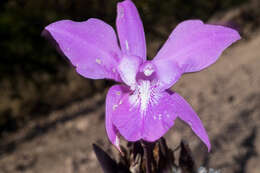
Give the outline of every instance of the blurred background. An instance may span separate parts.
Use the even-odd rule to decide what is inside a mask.
[[[101,172],[91,148],[92,143],[96,143],[112,153],[116,151],[110,145],[106,137],[104,122],[104,109],[105,95],[108,88],[114,82],[102,80],[92,81],[79,76],[68,62],[58,54],[48,41],[42,37],[41,33],[45,26],[58,20],[67,19],[78,21],[83,21],[89,18],[99,18],[115,27],[116,9],[117,0],[0,0],[0,140],[0,172],[6,173],[27,172],[33,173],[54,172]],[[172,88],[184,96],[199,114],[209,134],[212,144],[212,151],[208,154],[205,148],[187,126],[177,119],[176,126],[167,133],[167,140],[171,148],[177,147],[181,139],[186,139],[190,144],[198,165],[220,169],[225,173],[234,172],[242,173],[246,172],[255,173],[259,171],[260,153],[260,88],[260,9],[260,0],[137,0],[133,0],[138,9],[144,25],[148,49],[148,58],[154,57],[173,29],[180,22],[187,19],[200,19],[208,23],[225,25],[237,29],[243,37],[240,41],[224,52],[219,61],[211,67],[199,73],[186,75]]]

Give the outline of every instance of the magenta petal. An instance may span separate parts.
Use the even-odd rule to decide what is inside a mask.
[[[177,116],[175,113],[174,105],[174,101],[171,97],[167,92],[163,92],[157,93],[155,92],[148,95],[136,92],[132,94],[126,94],[120,102],[116,105],[114,107],[113,123],[119,131],[124,138],[129,141],[136,141],[142,139],[149,141],[154,141],[158,139],[164,135],[173,125],[174,121]],[[147,103],[145,98],[141,98],[143,94],[144,97],[149,97]],[[144,105],[145,102],[148,105]],[[152,89],[147,88],[148,90]]]
[[[211,147],[211,145],[206,131],[200,119],[197,115],[193,109],[181,96],[176,93],[173,93],[171,97],[174,101],[174,107],[175,111],[179,118],[188,124],[192,129],[197,136],[205,143],[208,148],[208,151],[210,151]]]
[[[124,94],[123,98],[116,104],[115,103],[112,107],[113,111],[112,115],[113,113],[112,119],[113,123],[119,131],[119,132],[126,140],[131,141],[136,141],[141,139],[142,131],[142,118],[140,115],[139,109],[134,108],[130,103],[129,100],[129,92],[128,94]]]
[[[238,32],[233,29],[227,27],[214,25],[204,24],[199,20],[189,20],[181,23],[177,26],[171,34],[167,41],[158,53],[154,59],[169,59],[178,63],[181,69],[182,68],[184,72],[193,72],[201,70],[207,67],[216,61],[223,51],[234,42],[240,39]]]
[[[133,89],[135,88],[136,82],[136,75],[139,70],[139,67],[142,62],[142,61],[139,57],[135,56],[132,56],[124,55],[120,61],[117,69],[124,83],[131,87]]]
[[[159,97],[160,97],[157,103],[149,105],[145,117],[144,115],[143,128],[143,132],[142,137],[144,140],[153,142],[153,141],[157,140],[163,136],[174,124],[174,120],[176,119],[177,115],[175,112],[176,111],[174,106],[175,102],[172,98],[170,94],[166,92],[162,92]]]
[[[138,56],[142,58],[144,61],[146,58],[146,44],[144,31],[142,22],[135,6],[131,0],[126,0],[117,4],[117,17],[116,22],[117,30],[120,42],[122,52],[125,54],[130,55]]]
[[[71,62],[76,68],[77,72],[85,77],[94,79],[98,79],[107,78],[112,79],[119,80],[119,76],[116,71],[117,62],[121,56],[121,52],[119,48],[117,43],[117,39],[114,31],[112,27],[100,20],[96,19],[90,19],[84,22],[76,22],[68,20],[64,20],[53,23],[49,25],[45,28],[51,35],[56,42],[63,53]]]
[[[181,76],[182,75],[182,71],[176,62],[172,61],[168,59],[156,59],[152,61],[156,68],[156,77],[158,78],[159,82],[159,86],[161,90],[164,90],[169,88],[176,83]]]
[[[113,126],[112,120],[114,105],[118,104],[118,103],[124,94],[125,90],[125,87],[121,85],[113,85],[109,90],[107,94],[106,101],[106,129],[109,140],[120,150],[119,141],[119,136],[118,131],[114,125]]]

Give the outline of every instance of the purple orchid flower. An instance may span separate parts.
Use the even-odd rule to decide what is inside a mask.
[[[126,140],[131,141],[143,140],[148,141],[155,141],[165,134],[174,124],[175,119],[178,117],[189,125],[195,133],[207,146],[209,151],[211,146],[206,132],[201,121],[192,108],[182,97],[175,92],[170,92],[168,89],[175,84],[182,74],[190,72],[196,72],[208,67],[216,61],[221,54],[223,50],[229,46],[234,42],[240,39],[240,35],[233,29],[221,26],[205,24],[199,20],[188,20],[181,23],[175,28],[164,45],[152,61],[146,60],[146,45],[145,36],[141,19],[135,6],[131,0],[126,0],[117,4],[117,14],[116,25],[121,49],[119,48],[115,32],[111,26],[100,20],[92,18],[84,22],[76,22],[68,20],[64,20],[53,23],[49,25],[45,28],[57,43],[61,51],[71,62],[76,67],[76,71],[81,75],[87,78],[96,79],[112,79],[123,84],[113,85],[109,90],[106,99],[106,129],[109,140],[120,150],[119,145],[119,135],[122,135]]]

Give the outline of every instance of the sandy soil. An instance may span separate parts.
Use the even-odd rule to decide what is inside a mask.
[[[184,75],[182,79],[175,85],[173,89],[178,92],[189,101],[201,118],[208,132],[212,145],[212,151],[208,154],[206,148],[187,126],[179,120],[177,120],[175,126],[167,133],[166,138],[170,147],[175,148],[179,144],[181,139],[186,139],[189,143],[197,164],[218,169],[221,169],[222,173],[258,173],[260,169],[260,75],[260,32],[256,33],[248,40],[242,40],[230,48],[225,52],[217,63],[202,72]],[[21,172],[30,173],[71,173],[102,172],[99,166],[92,150],[92,143],[96,143],[108,150],[115,152],[114,148],[111,148],[106,136],[104,124],[104,107],[105,93],[95,95],[94,97],[72,103],[64,109],[57,110],[53,112],[46,118],[42,118],[31,122],[25,127],[21,129],[15,134],[4,136],[0,144],[0,173],[17,173]]]

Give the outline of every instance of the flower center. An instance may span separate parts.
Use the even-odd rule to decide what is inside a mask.
[[[141,82],[141,85],[138,85],[138,89],[140,94],[139,93],[141,104],[141,111],[147,110],[146,109],[147,107],[149,102],[151,93],[150,86],[150,81],[146,80],[145,80]]]
[[[157,92],[157,88],[154,82],[149,80],[140,80],[139,79],[138,84],[134,92],[130,97],[129,99],[130,102],[134,107],[139,106],[140,106],[140,110],[142,114],[145,114],[149,104],[153,105],[157,103],[160,97],[159,89]]]
[[[148,77],[149,76],[150,76],[154,73],[155,69],[154,65],[151,63],[147,61],[148,62],[146,62],[141,66],[141,70],[144,74],[144,75]]]

